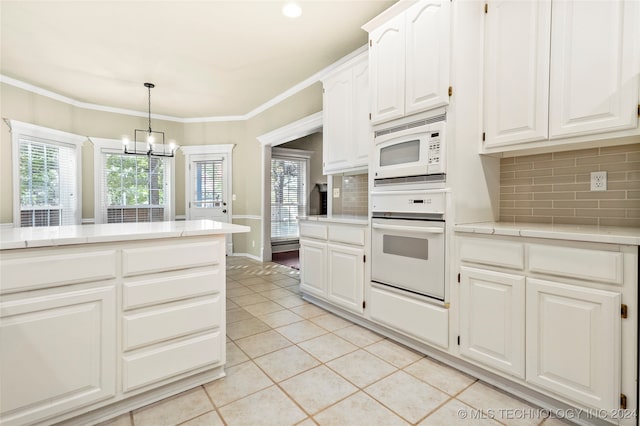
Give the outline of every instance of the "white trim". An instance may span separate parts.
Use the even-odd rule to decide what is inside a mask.
[[[245,257],[258,261],[263,262],[263,260],[258,256],[247,253],[232,253],[231,256],[238,257]]]
[[[116,154],[123,153],[123,145],[121,140],[115,139],[100,138],[94,137],[89,137],[90,142],[94,145],[94,217],[94,223],[99,224],[104,223],[102,217],[102,182],[103,168],[102,153],[107,152]],[[168,162],[169,168],[169,208],[165,215],[165,219],[173,220],[175,216],[175,157],[170,157]]]
[[[13,228],[14,226],[14,224],[12,223],[0,223],[0,229],[7,228]]]
[[[337,67],[368,49],[369,48],[365,45],[348,54],[339,60],[285,91],[258,107],[243,115],[226,116],[192,117],[185,118],[167,115],[151,114],[151,118],[182,123],[230,122],[231,121],[242,121],[250,119],[254,117],[292,96],[318,82]],[[80,108],[139,117],[148,117],[148,112],[138,111],[83,102],[76,100],[16,79],[0,74],[0,83],[4,83],[42,96]]]
[[[418,2],[418,0],[401,0],[396,3],[363,25],[361,28],[369,33],[396,16],[397,16]]]
[[[19,141],[21,136],[28,138],[34,138],[43,140],[55,145],[65,145],[74,147],[76,162],[76,207],[74,223],[81,223],[82,215],[82,148],[83,144],[88,138],[83,136],[32,124],[15,120],[4,119],[5,123],[9,126],[12,140],[12,176],[13,180],[12,184],[13,196],[13,227],[20,227],[20,185],[19,162]]]
[[[323,111],[308,116],[272,131],[256,137],[262,146],[274,146],[286,143],[317,132],[321,131],[323,127]]]
[[[272,157],[276,156],[279,157],[300,158],[309,160],[314,153],[313,151],[297,149],[282,148],[274,147],[272,150]]]
[[[182,150],[185,156],[190,155],[215,154],[231,154],[236,144],[214,144],[212,145],[198,145],[180,146],[178,149]]]
[[[83,225],[88,224],[95,224],[95,218],[83,218],[81,222]]]
[[[234,215],[231,217],[233,221],[233,219],[244,220],[262,220],[262,217],[258,215]]]

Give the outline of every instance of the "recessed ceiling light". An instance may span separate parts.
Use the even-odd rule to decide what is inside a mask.
[[[302,12],[301,8],[297,3],[291,2],[286,4],[285,4],[282,9],[282,13],[287,17],[292,18],[296,18],[300,16],[301,16]]]

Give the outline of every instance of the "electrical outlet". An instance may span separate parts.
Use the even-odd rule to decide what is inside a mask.
[[[340,188],[334,188],[333,191],[333,198],[339,198],[340,196]]]
[[[232,194],[232,201],[236,201],[236,194]]]
[[[599,172],[591,172],[590,177],[590,191],[607,191],[607,171],[601,171]]]
[[[255,240],[252,240],[252,248],[255,248]]]

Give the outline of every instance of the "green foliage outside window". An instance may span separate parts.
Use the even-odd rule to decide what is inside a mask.
[[[132,206],[149,205],[160,206],[164,205],[164,163],[160,159],[144,156],[135,156],[119,154],[107,154],[105,168],[107,199],[107,206]]]

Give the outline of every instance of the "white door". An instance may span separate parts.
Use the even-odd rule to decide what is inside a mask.
[[[449,84],[450,24],[450,0],[430,0],[420,2],[406,11],[405,26],[406,30],[405,75],[406,79],[405,86],[406,95],[405,100],[405,115],[449,104],[448,88]]]
[[[189,204],[187,207],[188,215],[188,219],[192,220],[197,219],[209,219],[222,222],[229,222],[228,206],[227,205],[228,198],[226,181],[227,177],[227,160],[226,156],[219,156],[205,155],[199,156],[193,155],[189,164],[190,176],[190,195]]]
[[[115,290],[112,285],[98,288],[70,291],[0,303],[0,385],[0,406],[3,413],[2,424],[7,426],[37,423],[41,420],[70,410],[115,396],[116,382]]]
[[[461,267],[460,306],[460,345],[461,355],[520,378],[525,378],[525,278],[522,276],[466,267]]]
[[[369,70],[366,55],[363,60],[353,67],[353,102],[352,107],[353,117],[352,121],[353,131],[353,146],[352,167],[367,167],[369,162],[369,153],[373,143],[373,136],[369,114],[370,110],[369,95]]]
[[[518,1],[490,1],[485,19],[484,106],[484,125],[485,139],[484,146],[488,148],[547,139],[548,135],[549,64],[551,21],[551,1]]]
[[[327,296],[329,300],[342,307],[357,313],[363,313],[364,287],[364,250],[360,248],[348,247],[330,244],[329,243],[327,252],[328,256],[328,292]]]
[[[554,1],[552,7],[550,90],[550,137],[554,138],[635,128],[638,123],[637,109],[638,101],[638,33],[640,25],[640,4],[636,1]]]
[[[371,106],[372,122],[377,123],[404,116],[405,74],[405,51],[404,14],[401,14],[370,33],[370,42],[369,57],[371,93]]]
[[[526,287],[526,342],[527,348],[526,381],[589,407],[610,410],[619,409],[621,370],[621,318],[620,314],[621,298],[620,293],[527,278]]]
[[[300,239],[300,250],[299,248],[301,279],[300,285],[302,290],[317,296],[326,297],[326,262],[327,244],[310,240]]]
[[[323,82],[323,173],[328,174],[334,171],[349,168],[350,164],[351,151],[348,147],[355,142],[351,139],[352,117],[352,69],[348,68],[337,75]]]

